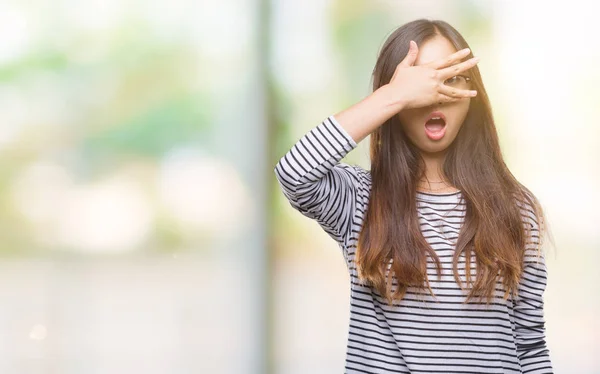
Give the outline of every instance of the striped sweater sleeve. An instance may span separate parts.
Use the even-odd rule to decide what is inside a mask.
[[[518,288],[519,295],[515,300],[514,311],[516,330],[516,340],[517,352],[523,373],[532,374],[552,374],[553,370],[548,349],[545,338],[544,295],[547,283],[547,271],[544,251],[538,252],[537,247],[540,242],[539,231],[535,217],[529,210],[529,222],[531,226],[531,235],[525,251],[524,270]]]
[[[344,246],[351,232],[353,216],[356,208],[356,201],[361,177],[358,170],[354,166],[339,162],[347,153],[357,147],[357,143],[340,125],[333,116],[330,116],[300,138],[275,166],[274,171],[282,191],[292,207],[307,217],[316,220],[323,230],[339,244]]]

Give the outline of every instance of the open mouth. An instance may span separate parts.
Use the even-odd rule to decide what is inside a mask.
[[[439,140],[444,136],[446,128],[446,120],[444,114],[437,112],[433,112],[428,119],[425,124],[425,132],[428,137],[432,140]]]
[[[434,117],[426,122],[425,127],[431,132],[438,132],[442,130],[445,126],[446,123],[444,119],[439,117]]]

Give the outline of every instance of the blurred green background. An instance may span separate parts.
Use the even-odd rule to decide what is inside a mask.
[[[600,101],[600,47],[595,20],[597,2],[407,0],[369,1],[314,0],[297,2],[279,0],[169,1],[110,0],[5,0],[0,3],[0,347],[0,373],[327,373],[343,371],[348,324],[349,278],[336,244],[315,224],[292,209],[279,190],[272,168],[298,138],[327,117],[369,95],[372,69],[383,41],[397,26],[417,18],[443,19],[459,29],[481,61],[479,65],[492,105],[506,160],[513,173],[541,199],[549,219],[556,245],[548,259],[549,278],[546,296],[547,339],[556,373],[600,373],[600,272],[600,233],[597,216],[600,207],[599,126],[594,112]],[[369,168],[367,139],[343,161]]]

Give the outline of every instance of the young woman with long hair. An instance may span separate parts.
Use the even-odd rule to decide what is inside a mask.
[[[340,246],[349,271],[351,283],[350,322],[345,373],[553,373],[546,341],[543,302],[547,274],[542,244],[545,228],[543,211],[537,198],[513,176],[503,160],[490,104],[477,64],[465,40],[457,30],[444,21],[419,19],[399,27],[387,39],[380,51],[373,73],[373,93],[340,113],[328,117],[298,140],[276,165],[274,171],[284,194],[294,208],[317,222]],[[369,134],[371,170],[339,161]]]

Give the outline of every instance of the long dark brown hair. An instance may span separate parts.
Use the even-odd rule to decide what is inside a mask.
[[[457,136],[447,150],[443,169],[450,182],[460,190],[466,206],[465,218],[459,234],[453,259],[454,277],[461,288],[466,289],[459,276],[458,267],[460,256],[464,251],[466,280],[471,289],[465,302],[485,297],[487,305],[493,300],[498,275],[502,276],[505,300],[511,292],[516,298],[518,283],[523,271],[525,246],[534,243],[540,251],[545,224],[542,208],[536,197],[512,175],[503,160],[490,104],[477,65],[470,70],[473,88],[479,93],[471,100],[468,112]],[[433,258],[437,267],[437,275],[441,278],[441,264],[437,255],[422,235],[418,219],[416,195],[417,183],[424,172],[424,164],[419,151],[405,134],[397,116],[393,116],[371,134],[370,147],[372,190],[357,245],[356,262],[360,280],[369,284],[392,304],[394,299],[402,299],[410,285],[420,290],[427,288],[433,296],[427,275],[427,254]],[[458,51],[469,46],[457,30],[444,21],[420,19],[403,25],[390,34],[381,49],[373,73],[373,92],[390,81],[398,64],[408,53],[409,41],[413,40],[419,45],[438,35],[446,37]],[[471,255],[475,255],[476,282],[471,281]],[[522,209],[534,215],[526,225]],[[397,286],[392,293],[394,286],[392,276],[396,278]],[[540,235],[531,234],[535,226]],[[463,60],[471,58],[472,53]]]

